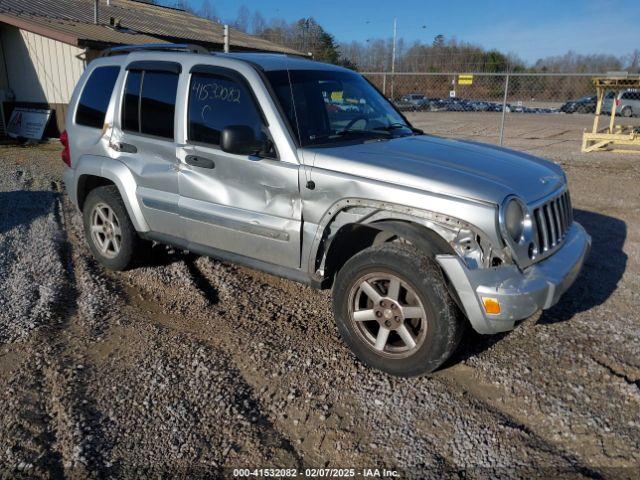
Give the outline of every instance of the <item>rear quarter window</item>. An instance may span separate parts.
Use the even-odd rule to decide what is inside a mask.
[[[120,67],[114,66],[97,67],[91,74],[84,87],[78,104],[75,116],[75,123],[81,125],[94,128],[102,129],[104,122],[106,113],[120,69]]]

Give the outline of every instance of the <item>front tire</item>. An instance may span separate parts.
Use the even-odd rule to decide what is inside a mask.
[[[87,242],[94,257],[104,266],[112,270],[124,270],[130,266],[140,243],[140,240],[131,222],[120,194],[115,186],[102,186],[94,189],[88,194],[83,207],[83,219],[85,235]]]
[[[449,295],[442,272],[433,260],[412,246],[398,243],[388,243],[365,249],[348,260],[338,273],[333,287],[333,307],[338,329],[344,341],[361,361],[370,366],[396,376],[409,377],[430,373],[444,363],[456,349],[462,335],[464,325],[459,310]]]

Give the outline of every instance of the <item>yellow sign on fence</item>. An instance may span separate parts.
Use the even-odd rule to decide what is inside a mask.
[[[332,91],[331,94],[331,100],[335,102],[342,102],[343,98],[343,91]]]
[[[467,75],[459,75],[458,78],[458,84],[461,85],[472,85],[473,83],[473,75],[469,74],[465,74]]]

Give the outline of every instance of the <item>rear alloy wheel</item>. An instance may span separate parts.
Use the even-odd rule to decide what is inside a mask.
[[[83,218],[85,235],[90,248],[95,258],[104,266],[113,270],[125,270],[132,262],[134,255],[139,249],[141,242],[129,217],[126,208],[117,188],[112,185],[95,188],[88,194],[83,206]]]
[[[627,106],[622,109],[621,114],[624,117],[631,117],[633,113],[631,107]]]
[[[386,243],[363,250],[347,261],[337,274],[333,289],[333,308],[338,329],[344,341],[361,361],[372,367],[397,376],[415,376],[431,372],[447,360],[458,345],[464,326],[459,310],[449,295],[442,272],[433,260],[411,245],[396,243]]]
[[[101,254],[107,258],[116,258],[120,252],[122,240],[122,232],[120,226],[120,222],[117,216],[109,206],[103,203],[98,203],[93,209],[91,213],[91,237]]]

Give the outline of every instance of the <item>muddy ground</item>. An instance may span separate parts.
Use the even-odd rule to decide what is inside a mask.
[[[289,467],[300,469],[324,467],[389,468],[401,470],[403,478],[552,478],[638,478],[640,467],[640,156],[578,153],[581,129],[590,123],[588,116],[522,116],[509,127],[508,145],[559,161],[568,173],[576,217],[593,237],[593,250],[582,275],[557,306],[531,318],[510,334],[486,337],[468,333],[453,360],[432,376],[415,379],[395,379],[362,366],[340,341],[330,310],[330,294],[258,272],[158,246],[144,263],[125,273],[108,273],[93,260],[84,242],[80,216],[64,197],[58,144],[0,148],[0,477],[45,478],[199,476],[232,476],[232,468]],[[436,133],[493,141],[494,115],[455,114],[414,114],[414,123]]]

